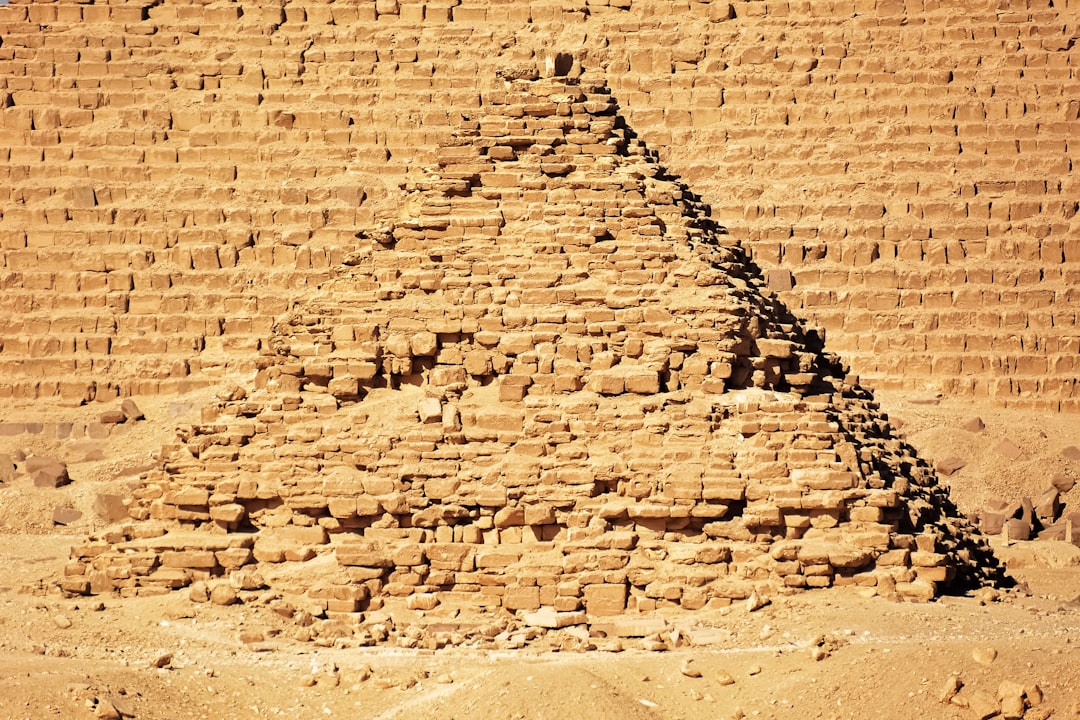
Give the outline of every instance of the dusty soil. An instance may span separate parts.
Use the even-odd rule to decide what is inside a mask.
[[[0,486],[0,718],[202,718],[347,717],[386,718],[730,718],[974,718],[1011,682],[1042,698],[1024,717],[1080,718],[1080,549],[1060,543],[1018,543],[998,550],[1019,585],[986,605],[971,597],[947,597],[930,604],[894,603],[847,587],[776,598],[753,613],[744,605],[668,616],[667,651],[648,651],[640,639],[596,639],[603,651],[559,652],[553,643],[516,651],[427,650],[318,647],[279,631],[269,607],[194,605],[183,594],[126,600],[114,597],[65,599],[55,587],[70,545],[101,524],[92,504],[97,492],[122,492],[178,423],[198,418],[198,396],[182,404],[139,398],[147,420],[120,428],[72,467],[73,484],[56,490],[35,488],[25,476]],[[1077,478],[1080,466],[1062,453],[1080,442],[1080,418],[1018,413],[976,403],[928,397],[882,396],[882,403],[913,445],[931,462],[954,455],[968,463],[948,479],[960,510],[971,513],[992,495],[1010,498],[1043,490],[1055,473]],[[73,445],[24,434],[0,439],[0,452],[72,453]],[[56,506],[79,508],[84,516],[66,528],[51,522]],[[102,407],[56,409],[56,419],[89,421]],[[1011,459],[995,449],[1005,438],[1024,453]],[[978,433],[960,429],[962,422],[977,415],[986,426]],[[941,702],[955,675],[962,686],[951,703]],[[1080,505],[1080,490],[1074,489],[1063,498],[1071,509]],[[16,422],[21,411],[15,407],[4,414]]]

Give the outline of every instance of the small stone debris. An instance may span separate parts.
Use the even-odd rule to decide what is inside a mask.
[[[997,699],[1000,704],[1000,714],[1004,720],[1021,720],[1025,714],[1026,706],[1024,686],[1016,682],[1007,680],[1000,683],[997,693]]]
[[[642,649],[652,652],[661,652],[669,650],[666,642],[661,639],[654,637],[648,637],[643,639],[641,645]]]
[[[26,471],[33,479],[34,487],[51,488],[56,488],[66,485],[71,482],[66,463],[53,458],[43,457],[33,457],[26,460]]]
[[[123,717],[131,718],[135,717],[135,713],[133,705],[129,699],[122,697],[115,697],[115,696],[108,699],[118,713]],[[121,694],[124,694],[124,690],[120,690]]]
[[[1073,461],[1080,461],[1080,447],[1074,446],[1066,446],[1061,453],[1066,460]]]
[[[829,658],[833,652],[843,645],[848,641],[822,635],[817,635],[810,643],[810,658],[816,662]]]
[[[1009,502],[999,498],[988,498],[977,515],[979,528],[985,535],[1001,535],[1008,541],[1024,541],[1035,539],[1042,541],[1058,540],[1080,545],[1080,532],[1075,531],[1080,525],[1080,512],[1065,513],[1065,506],[1061,501],[1061,486],[1055,485],[1046,489],[1033,499],[1026,497]]]
[[[967,465],[967,461],[957,456],[953,455],[945,458],[937,462],[935,468],[940,475],[948,477],[954,474]]]
[[[992,451],[1010,461],[1017,461],[1024,457],[1024,451],[1008,438],[1003,438],[993,446]]]
[[[681,674],[690,678],[702,678],[702,672],[694,666],[692,658],[687,658],[682,663],[680,669]]]
[[[963,686],[963,683],[959,675],[954,673],[948,676],[943,684],[942,689],[939,695],[939,701],[943,704],[948,704],[955,698]]]
[[[987,720],[1000,712],[1000,705],[995,698],[987,692],[979,690],[972,694],[968,699],[968,706],[976,720]]]
[[[190,587],[188,593],[189,601],[197,603],[207,603],[210,599],[210,595],[208,585],[203,581],[195,581]]]
[[[771,600],[755,591],[753,591],[747,599],[746,602],[746,608],[747,612],[754,612],[770,604]]]
[[[216,394],[217,399],[223,402],[234,402],[246,399],[248,393],[241,385],[233,384],[222,390]]]
[[[57,525],[66,526],[74,523],[81,519],[83,515],[81,511],[70,507],[56,507],[53,511],[53,523]]]
[[[159,669],[166,669],[171,667],[173,658],[173,654],[168,652],[163,652],[155,657],[150,663],[151,667]]]
[[[747,676],[754,676],[759,675],[762,671],[762,666],[754,665],[749,668],[747,672]]]
[[[1051,481],[1052,486],[1060,492],[1065,493],[1069,492],[1075,486],[1076,482],[1074,479],[1062,473],[1056,473]]]
[[[557,611],[549,607],[542,607],[536,611],[522,613],[522,619],[525,625],[549,629],[559,629],[587,623],[587,614],[583,611]]]
[[[122,716],[120,712],[110,700],[106,699],[98,699],[94,712],[95,717],[99,720],[119,720]]]
[[[972,652],[972,657],[975,662],[985,666],[990,666],[996,660],[998,653],[996,649],[992,647],[977,647]]]
[[[412,610],[421,610],[425,611],[434,609],[439,603],[438,595],[432,593],[419,593],[408,596],[406,603],[407,607]]]
[[[974,598],[979,605],[984,606],[1000,600],[1001,598],[1001,593],[996,588],[986,587],[982,587],[975,591]]]
[[[985,429],[985,425],[980,417],[974,416],[963,421],[960,426],[962,429],[972,433],[978,433]]]
[[[238,638],[241,643],[245,645],[252,645],[264,642],[266,639],[265,634],[260,630],[242,629],[238,634]]]
[[[15,477],[17,469],[16,465],[10,454],[0,454],[0,483],[11,482]]]
[[[235,604],[238,600],[237,591],[228,583],[218,583],[210,589],[209,599],[212,604],[223,606]]]
[[[101,493],[95,497],[93,505],[93,512],[101,519],[108,523],[114,523],[122,520],[128,518],[127,508],[121,495]]]
[[[62,614],[58,614],[53,617],[53,621],[56,626],[61,629],[66,629],[72,627],[72,621],[66,616]]]
[[[131,421],[137,421],[142,419],[145,417],[143,413],[134,401],[129,398],[124,400],[121,404],[120,410],[124,415],[126,420]]]
[[[114,425],[122,423],[128,418],[123,411],[119,409],[112,409],[104,412],[99,416],[99,423],[103,425]]]

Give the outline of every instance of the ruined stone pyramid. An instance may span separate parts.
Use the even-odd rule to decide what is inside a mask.
[[[666,173],[626,124],[604,82],[557,59],[546,73],[528,65],[505,70],[505,85],[439,149],[437,166],[413,172],[401,203],[360,233],[352,247],[334,247],[332,275],[315,296],[299,297],[275,326],[251,386],[225,388],[197,426],[181,427],[160,468],[145,475],[129,506],[131,521],[75,548],[62,585],[70,593],[150,594],[197,584],[195,596],[231,580],[241,596],[265,585],[330,615],[377,608],[455,606],[523,611],[545,609],[593,617],[673,606],[696,609],[750,596],[845,584],[875,587],[879,594],[927,600],[946,588],[972,586],[992,576],[984,546],[929,470],[894,433],[875,403],[765,289],[758,272],[687,187]]]

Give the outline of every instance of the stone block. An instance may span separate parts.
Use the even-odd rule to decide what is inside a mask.
[[[438,353],[439,347],[438,339],[434,332],[422,332],[412,336],[409,341],[410,349],[413,356],[424,357],[433,357]]]
[[[66,526],[74,523],[82,518],[82,512],[74,508],[68,507],[56,507],[53,512],[53,520],[54,524]]]
[[[857,486],[857,478],[850,471],[813,467],[811,468],[796,468],[791,471],[791,480],[796,484],[812,490],[841,490],[850,489]]]
[[[420,422],[426,424],[441,423],[443,412],[442,404],[437,398],[427,397],[420,401],[417,408]]]
[[[466,572],[471,572],[475,567],[474,549],[471,545],[455,543],[451,544],[433,544],[426,547],[426,555],[433,570],[446,570]]]
[[[246,515],[246,509],[243,505],[236,503],[229,503],[210,507],[210,518],[216,521],[229,524],[234,524],[243,520]]]
[[[358,566],[376,568],[384,568],[393,567],[394,563],[387,548],[382,543],[367,541],[351,541],[336,544],[334,548],[336,558],[339,564],[349,566]]]
[[[993,452],[1010,461],[1017,461],[1024,457],[1024,451],[1011,440],[1007,438],[1003,438],[992,447]]]
[[[59,461],[54,461],[46,463],[33,463],[27,461],[27,471],[31,475],[35,487],[50,488],[56,488],[66,485],[71,482],[66,464]],[[30,469],[35,466],[35,470]]]
[[[212,569],[218,566],[217,560],[213,552],[208,550],[187,550],[183,551],[165,551],[161,553],[161,567],[174,568]]]
[[[967,461],[955,455],[951,455],[939,461],[935,464],[935,468],[939,474],[947,477],[952,475],[967,465]]]
[[[121,408],[120,409],[126,420],[135,421],[140,420],[144,418],[144,414],[133,400],[127,397],[121,404]]]
[[[503,607],[509,610],[534,610],[540,607],[540,588],[536,586],[515,586],[506,588],[503,597]]]
[[[583,589],[584,600],[587,614],[595,616],[608,616],[621,614],[626,610],[627,590],[625,584],[609,584],[601,583],[586,585]]]
[[[0,483],[11,482],[15,477],[17,467],[10,454],[0,454]]]

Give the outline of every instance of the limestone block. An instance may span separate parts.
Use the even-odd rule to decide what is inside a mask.
[[[757,339],[755,342],[758,351],[762,357],[767,357],[781,359],[786,359],[792,357],[793,348],[793,344],[790,340],[768,339]]]
[[[215,552],[215,557],[219,565],[227,569],[234,569],[245,565],[251,562],[254,556],[251,549],[238,547],[221,550]]]
[[[118,522],[128,517],[128,511],[122,496],[110,494],[99,494],[95,497],[93,508],[96,515],[103,520],[108,523]]]
[[[128,398],[121,403],[120,411],[124,414],[126,420],[136,421],[144,418],[144,414],[132,399]]]
[[[327,387],[329,394],[338,399],[347,399],[359,397],[360,392],[361,380],[357,377],[346,376],[336,376],[328,382]]]
[[[419,402],[417,411],[419,416],[420,422],[426,424],[439,423],[442,421],[443,409],[442,404],[437,398],[427,397]]]
[[[433,544],[426,547],[426,553],[432,569],[471,572],[475,567],[474,549],[469,545],[463,544]]]
[[[627,588],[625,584],[615,584],[599,583],[586,585],[583,589],[584,602],[587,614],[595,616],[608,616],[621,614],[626,610]]]
[[[669,479],[663,483],[663,496],[676,499],[689,499],[698,500],[702,499],[702,480],[698,478],[692,478]]]
[[[540,606],[540,588],[535,586],[513,587],[507,587],[503,595],[503,607],[509,610],[537,610]]]
[[[454,525],[458,520],[469,517],[469,511],[460,505],[450,504],[446,505],[434,505],[412,514],[412,521],[413,527],[428,528],[439,526]]]
[[[590,375],[588,380],[585,385],[586,390],[604,395],[618,395],[623,393],[625,389],[624,378],[620,375],[615,373],[595,372]]]
[[[221,522],[232,524],[240,522],[246,515],[246,509],[243,505],[236,503],[229,503],[210,507],[210,515],[211,519]]]
[[[212,551],[205,550],[188,550],[186,551],[166,551],[161,554],[161,566],[171,568],[181,568],[212,569],[218,566],[217,559]]]
[[[439,347],[438,339],[434,332],[422,332],[412,336],[409,341],[411,354],[415,356],[426,357],[433,357],[438,353]]]
[[[528,389],[532,384],[532,378],[526,375],[508,375],[501,378],[499,386],[499,400],[505,402],[514,402],[523,400],[528,391]]]
[[[432,369],[429,373],[428,380],[431,385],[436,386],[450,388],[463,388],[466,383],[466,368],[454,366],[444,366],[440,365]]]
[[[43,458],[36,462],[32,462],[33,459],[27,461],[27,471],[33,479],[34,487],[58,488],[71,482],[65,463],[57,461],[40,462]]]
[[[355,500],[356,510],[356,514],[360,517],[368,517],[380,514],[383,508],[379,499],[374,496],[365,494],[357,496]]]
[[[205,488],[191,487],[188,487],[168,492],[164,496],[163,500],[166,504],[178,506],[204,506],[208,504],[209,500],[209,493]]]
[[[485,407],[477,410],[472,418],[472,423],[463,422],[463,428],[467,434],[474,429],[482,431],[505,432],[522,432],[524,420],[524,412],[518,409],[503,407]]]
[[[432,499],[443,500],[456,494],[461,484],[460,480],[455,477],[430,477],[424,481],[424,492],[426,496]]]
[[[857,477],[849,471],[837,470],[826,468],[813,467],[811,468],[796,468],[791,471],[791,479],[794,484],[813,490],[840,490],[853,488],[857,486]]]
[[[706,475],[702,480],[702,498],[706,500],[721,500],[740,501],[744,499],[746,488],[746,481],[737,477],[718,477]]]
[[[373,568],[382,568],[393,567],[394,563],[387,549],[382,543],[362,540],[354,540],[334,545],[335,556],[339,564],[349,566],[359,566]]]
[[[535,350],[535,343],[533,333],[505,333],[500,338],[497,347],[498,352],[508,356],[516,356],[525,354]]]

